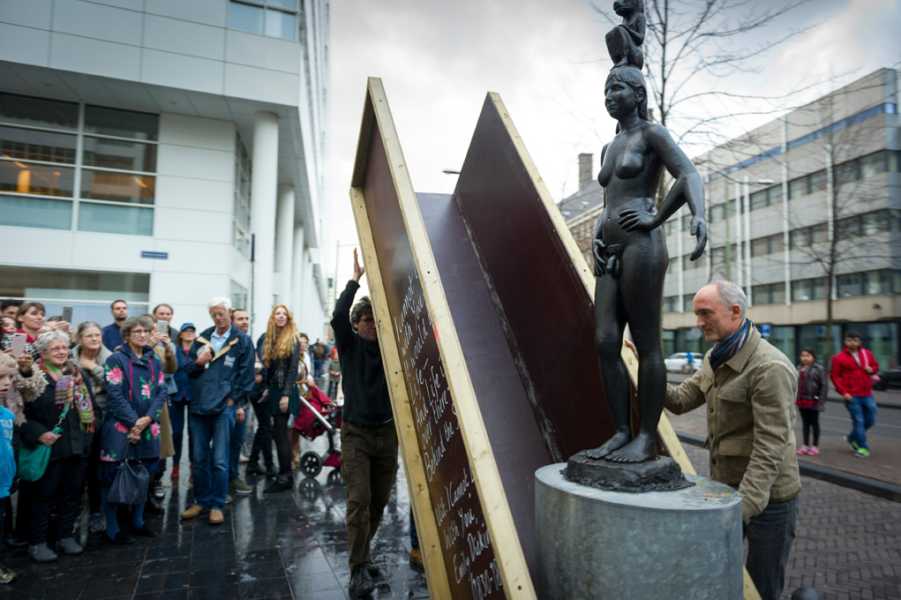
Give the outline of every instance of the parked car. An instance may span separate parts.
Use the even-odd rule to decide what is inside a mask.
[[[880,371],[879,374],[880,381],[873,384],[874,389],[882,391],[889,389],[901,389],[901,367],[896,367],[896,368]]]
[[[700,353],[680,352],[672,355],[664,359],[667,371],[689,374],[695,372],[699,367],[703,357]]]

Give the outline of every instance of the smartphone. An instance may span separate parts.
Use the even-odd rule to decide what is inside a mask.
[[[164,335],[168,335],[169,326],[169,322],[164,320],[158,320],[156,323],[156,329],[159,334]]]
[[[12,355],[17,358],[24,354],[27,341],[27,336],[23,333],[14,333],[11,339],[11,347]]]
[[[62,320],[71,325],[72,321],[73,311],[73,307],[69,306],[64,306],[62,312]]]

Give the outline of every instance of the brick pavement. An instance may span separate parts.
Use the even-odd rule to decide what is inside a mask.
[[[813,585],[820,594],[821,600],[865,600],[901,599],[901,504],[808,477],[802,477],[801,504],[797,534],[787,571],[786,591],[782,599],[788,600],[792,591],[803,585]],[[700,474],[710,474],[707,450],[685,445],[686,452]]]

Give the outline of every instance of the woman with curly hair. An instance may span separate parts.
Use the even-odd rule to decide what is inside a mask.
[[[56,515],[61,538],[57,543],[57,549],[67,555],[82,554],[83,548],[73,537],[74,524],[81,507],[81,498],[84,472],[95,424],[91,383],[83,378],[80,368],[69,359],[69,335],[60,331],[49,331],[36,338],[35,349],[40,355],[38,365],[46,385],[38,395],[32,395],[34,388],[21,390],[25,402],[24,411],[25,421],[20,427],[21,442],[27,448],[35,448],[41,444],[51,448],[50,459],[41,477],[27,485],[30,502],[29,553],[34,562],[54,562],[59,556],[48,545],[51,515]]]
[[[264,460],[274,437],[278,453],[279,471],[278,477],[264,490],[269,493],[291,489],[293,485],[291,470],[291,448],[288,429],[289,407],[294,388],[300,356],[300,346],[296,327],[290,310],[283,304],[274,306],[267,325],[267,331],[257,341],[257,352],[263,364],[262,398],[255,405],[259,425],[254,442],[250,465],[257,465],[258,452],[263,452]]]
[[[149,342],[154,326],[153,320],[145,316],[126,320],[121,329],[124,342],[106,361],[105,370],[107,397],[107,408],[101,434],[99,478],[101,482],[101,501],[106,520],[106,541],[116,544],[128,543],[128,536],[120,531],[117,515],[117,506],[107,501],[109,490],[123,461],[140,461],[152,476],[159,465],[160,449],[160,414],[167,395],[161,364]],[[156,537],[144,524],[144,501],[131,506],[131,535]]]

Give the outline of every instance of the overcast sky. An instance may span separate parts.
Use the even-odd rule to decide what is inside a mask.
[[[600,149],[614,134],[614,122],[602,108],[603,82],[611,64],[602,38],[611,25],[593,10],[588,0],[331,0],[329,115],[324,216],[327,230],[321,252],[326,271],[332,274],[337,244],[356,244],[356,233],[347,196],[368,75],[382,78],[416,192],[452,192],[456,178],[442,173],[442,169],[460,169],[486,92],[499,92],[555,202],[577,190],[577,153],[593,152],[597,163]],[[796,104],[826,93],[830,87],[853,80],[883,66],[900,66],[901,3],[896,0],[816,0],[748,39],[752,44],[780,38],[790,31],[811,28],[766,55],[755,65],[759,72],[735,75],[726,82],[710,78],[695,78],[695,91],[726,88],[745,94],[784,94],[808,84],[822,83],[792,99]],[[725,136],[735,136],[777,116],[737,118],[722,126]],[[349,245],[339,255],[338,285],[350,275]],[[717,106],[696,106],[698,113],[709,110],[734,112],[748,107],[719,100]],[[687,148],[690,155],[698,154],[703,148]],[[758,0],[757,6],[782,1]]]

